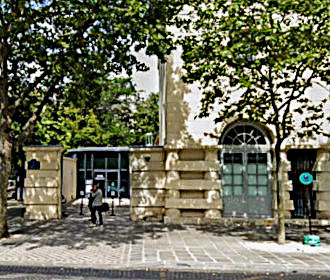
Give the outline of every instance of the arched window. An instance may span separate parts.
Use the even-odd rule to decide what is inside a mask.
[[[272,202],[272,196],[270,180],[270,169],[271,163],[270,152],[270,143],[265,133],[256,125],[244,123],[238,123],[229,127],[225,132],[220,143],[222,147],[220,151],[220,156],[222,167],[222,175],[221,173],[222,182],[223,217],[268,217],[272,216],[271,208]]]
[[[266,140],[264,135],[263,134],[260,130],[253,126],[247,125],[237,125],[230,129],[229,130],[225,135],[223,139],[223,143],[221,144],[232,145],[240,145],[244,144],[251,145],[264,145],[266,144]]]

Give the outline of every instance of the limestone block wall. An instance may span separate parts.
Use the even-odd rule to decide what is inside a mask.
[[[290,193],[293,189],[292,181],[290,180],[289,179],[289,171],[291,171],[291,164],[289,160],[287,158],[287,151],[282,151],[281,154],[280,178],[284,191],[284,195],[285,201],[284,205],[285,211],[285,218],[287,219],[291,218],[291,211],[294,210],[294,205],[293,200],[290,200]],[[277,208],[277,203],[276,206],[275,208]]]
[[[63,166],[62,193],[65,198],[67,202],[74,200],[76,198],[77,186],[77,159],[70,158],[66,157],[63,157]]]
[[[26,160],[25,167],[26,171],[25,186],[25,195],[24,202],[26,210],[25,213],[25,218],[39,220],[57,219],[61,218],[61,156],[63,148],[56,146],[37,146],[35,147],[24,147],[24,151],[26,152]]]
[[[315,182],[313,184],[313,188],[316,192],[316,203],[315,207],[316,211],[316,217],[320,219],[330,219],[330,153],[329,149],[320,149],[317,153],[317,157],[315,165],[313,170],[316,174]]]
[[[217,149],[204,147],[197,149],[168,149],[167,152],[165,167],[166,171],[166,184],[165,211],[164,223],[175,223],[179,222],[190,223],[204,223],[211,219],[219,219],[221,216],[220,211],[222,208],[222,203],[220,197],[221,182],[219,179],[220,166],[218,160],[218,154]]]
[[[285,214],[284,214],[286,219],[290,219],[291,217],[291,211],[294,210],[294,204],[293,200],[290,199],[290,193],[293,189],[292,181],[290,180],[289,179],[289,171],[291,171],[291,164],[289,160],[287,158],[287,152],[282,150],[281,155],[280,175],[279,173],[281,184],[284,190],[284,194],[285,202],[284,201]],[[276,164],[274,160],[273,164],[273,168],[272,175],[273,173],[273,178],[272,182],[273,186],[272,191],[273,189],[273,204],[272,202],[273,208],[273,213],[274,217],[277,217],[277,193],[275,177],[276,167],[275,169]]]
[[[165,157],[164,148],[132,148],[130,151],[130,195],[131,217],[132,221],[139,220],[144,220],[161,221],[163,220],[165,200],[165,182],[166,178],[164,161]]]

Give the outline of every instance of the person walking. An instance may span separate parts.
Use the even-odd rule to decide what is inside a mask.
[[[96,217],[96,210],[98,213],[98,217],[99,217],[98,221],[98,225],[101,226],[103,226],[102,210],[101,208],[102,204],[102,200],[103,196],[102,191],[99,187],[98,184],[94,184],[93,189],[97,190],[91,193],[92,198],[94,198],[92,203],[91,214],[92,225],[95,226],[96,226],[96,222],[97,218]]]

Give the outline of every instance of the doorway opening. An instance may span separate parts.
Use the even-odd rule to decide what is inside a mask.
[[[79,198],[82,191],[86,196],[91,190],[93,183],[98,183],[103,193],[103,198],[112,198],[111,193],[115,192],[115,198],[121,199],[125,198],[129,199],[129,149],[125,147],[93,147],[89,148],[80,148],[68,151],[70,155],[77,158],[78,169],[77,180],[77,198]]]
[[[236,123],[228,128],[221,140],[222,148],[220,152],[220,160],[223,167],[221,176],[222,182],[223,217],[244,217],[265,218],[272,217],[272,200],[271,177],[271,167],[270,144],[268,139],[262,130],[255,125],[244,123]]]
[[[311,214],[311,218],[316,218],[316,213],[315,208],[316,192],[312,189],[313,184],[308,185],[304,185],[300,182],[299,177],[302,173],[307,172],[313,175],[315,179],[315,175],[313,169],[316,159],[316,155],[317,151],[310,149],[293,149],[288,151],[287,155],[288,159],[291,163],[291,170],[289,173],[289,179],[292,180],[293,189],[290,193],[290,199],[293,200],[294,205],[294,209],[291,213],[291,218],[308,218],[310,208]]]

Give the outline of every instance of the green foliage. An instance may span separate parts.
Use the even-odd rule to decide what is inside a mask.
[[[66,1],[5,1],[0,3],[0,113],[1,117],[0,132],[6,139],[15,145],[23,142],[33,131],[33,127],[40,118],[44,105],[52,104],[64,99],[84,105],[90,104],[93,98],[93,106],[100,97],[103,85],[99,82],[111,73],[121,73],[124,69],[129,75],[134,70],[146,70],[147,66],[140,62],[132,53],[132,48],[136,51],[146,48],[148,54],[156,54],[162,59],[173,47],[172,34],[164,27],[181,8],[180,1],[124,0],[107,1],[102,0]]]
[[[0,150],[0,238],[8,234],[5,211],[6,203],[5,187],[11,168],[11,150],[16,150],[32,136],[37,122],[46,114],[46,107],[51,105],[63,112],[62,116],[56,115],[56,110],[50,113],[49,120],[60,121],[65,124],[63,129],[66,133],[59,135],[63,139],[58,139],[44,131],[50,141],[66,141],[74,144],[86,141],[97,143],[105,136],[99,132],[100,128],[95,110],[91,110],[87,106],[93,107],[97,102],[103,89],[101,81],[110,74],[122,73],[124,69],[129,75],[134,70],[146,70],[146,66],[138,60],[132,52],[145,48],[148,54],[156,54],[162,59],[173,47],[173,36],[165,27],[182,7],[175,1],[154,0],[78,0],[72,1],[56,0],[39,0],[17,1],[1,0],[0,6],[0,145],[6,148]],[[77,127],[82,126],[78,134],[74,134],[69,130]],[[57,128],[55,123],[49,123],[45,125]],[[78,109],[80,105],[85,108],[83,112]],[[68,116],[75,116],[73,122]]]
[[[118,78],[110,80],[103,81],[103,89],[100,95],[100,99],[89,103],[84,106],[79,102],[79,106],[70,102],[64,102],[59,106],[48,106],[46,110],[42,113],[41,120],[37,124],[34,138],[29,143],[46,145],[51,144],[57,144],[62,145],[65,149],[74,148],[81,146],[120,146],[139,145],[144,144],[144,134],[148,132],[152,132],[156,138],[158,131],[158,94],[152,94],[147,98],[141,98],[132,85],[131,79],[127,78]]]
[[[135,145],[145,145],[145,133],[149,132],[153,134],[153,140],[158,136],[159,128],[159,108],[158,101],[159,103],[159,98],[158,94],[152,93],[145,101],[143,98],[142,102],[139,102],[136,107],[136,111],[134,114],[135,126],[134,124],[135,138]]]
[[[276,136],[280,143],[291,134],[294,126],[293,111],[300,114],[305,121],[301,123],[304,129],[298,132],[302,135],[309,135],[322,132],[324,109],[328,96],[320,102],[312,102],[313,96],[306,95],[306,90],[312,87],[314,81],[318,81],[327,85],[329,76],[329,16],[330,6],[328,0],[312,1],[299,0],[295,1],[271,0],[254,1],[246,0],[215,0],[211,1],[198,0],[191,2],[189,13],[178,21],[177,25],[185,32],[180,41],[183,47],[183,57],[186,73],[184,80],[189,83],[200,81],[203,94],[201,117],[207,116],[214,103],[222,104],[222,108],[216,121],[220,122],[227,118],[234,116],[273,125],[276,129]]]

